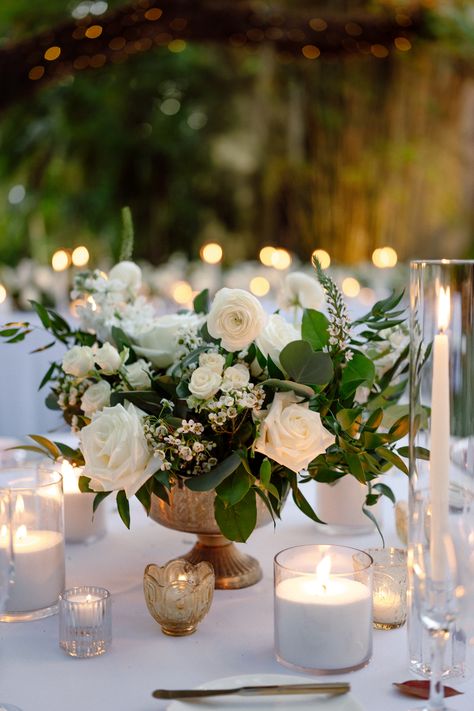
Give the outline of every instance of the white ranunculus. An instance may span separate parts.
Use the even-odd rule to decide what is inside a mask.
[[[213,370],[207,366],[200,366],[193,371],[189,384],[189,389],[192,395],[199,399],[206,400],[214,396],[221,386],[222,380],[221,376]]]
[[[281,307],[286,309],[296,306],[308,309],[319,309],[324,302],[325,298],[324,290],[315,277],[310,276],[302,272],[292,272],[285,277],[282,289],[279,295],[279,302]]]
[[[104,373],[109,374],[117,372],[121,365],[121,358],[117,349],[106,341],[95,353],[95,362]]]
[[[140,359],[133,363],[124,367],[124,372],[126,379],[132,388],[136,390],[145,390],[151,388],[151,378],[149,364],[144,359]]]
[[[199,359],[199,366],[204,366],[208,367],[213,370],[221,376],[225,363],[225,357],[218,353],[214,351],[200,354]]]
[[[157,461],[149,450],[143,431],[143,419],[146,414],[129,403],[125,407],[120,404],[113,407],[107,407],[93,417],[92,422],[80,431],[81,450],[85,459],[84,475],[91,478],[90,488],[96,491],[114,491],[123,489],[129,499],[144,484],[157,469]]]
[[[260,302],[250,293],[241,289],[223,288],[217,292],[208,315],[207,326],[209,333],[213,338],[220,339],[222,347],[231,352],[239,351],[246,348],[259,336],[266,322],[266,315]]]
[[[110,404],[111,385],[106,381],[102,380],[90,386],[84,393],[81,399],[81,407],[86,416],[90,417],[95,412],[102,409]]]
[[[151,362],[156,368],[166,368],[172,364],[176,359],[179,348],[178,338],[185,330],[198,327],[202,321],[203,318],[191,313],[184,314],[171,314],[162,316],[156,319],[153,326],[150,330],[140,334],[137,338],[138,345],[134,346],[134,350],[136,354],[145,358]]]
[[[75,345],[64,355],[62,363],[62,367],[65,373],[80,378],[85,377],[94,367],[94,354],[91,348],[87,346],[83,346]]]
[[[279,314],[272,314],[269,318],[263,330],[257,339],[256,343],[261,352],[266,356],[270,356],[274,363],[280,366],[279,356],[284,347],[291,342],[301,339],[301,330],[299,330],[289,323]]]
[[[140,267],[132,261],[122,261],[115,265],[109,272],[109,281],[115,286],[114,290],[121,290],[129,292],[131,294],[136,294],[140,288],[142,280],[142,273]]]
[[[238,364],[225,369],[223,375],[222,390],[226,391],[229,390],[239,390],[245,387],[249,383],[250,375],[248,367],[243,364]]]
[[[295,472],[305,469],[314,458],[325,451],[329,446],[335,442],[335,437],[322,425],[319,413],[310,410],[307,403],[298,402],[298,398],[291,392],[276,393],[268,413],[262,423],[259,437],[255,444],[255,450]]]

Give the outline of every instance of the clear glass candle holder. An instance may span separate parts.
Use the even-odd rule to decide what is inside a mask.
[[[194,633],[199,623],[209,611],[213,597],[215,582],[214,570],[209,563],[203,562],[193,565],[184,560],[179,559],[171,561],[162,567],[150,563],[146,568],[144,574],[144,593],[147,607],[151,615],[160,625],[163,633],[173,636],[182,636]]]
[[[98,656],[104,654],[111,645],[112,637],[111,602],[111,595],[105,588],[90,586],[82,586],[66,590],[59,596],[59,646],[71,656],[81,658]]]
[[[474,282],[474,261],[442,260],[419,260],[411,263],[410,298],[410,456],[408,538],[409,558],[417,552],[420,541],[418,522],[420,507],[429,512],[423,519],[427,528],[426,539],[429,543],[429,557],[433,581],[443,581],[447,568],[445,542],[456,505],[456,490],[474,492],[474,419],[473,414],[474,392],[474,313],[473,304]],[[408,565],[408,636],[411,671],[427,677],[431,674],[432,642],[424,624],[413,566]],[[456,620],[444,653],[443,674],[445,678],[464,678],[472,674],[474,646],[469,644],[470,634],[465,620],[461,617]]]
[[[407,554],[405,549],[389,547],[390,548],[370,549],[366,551],[373,559],[373,620],[374,628],[386,630],[397,628],[405,624],[407,613],[407,604],[406,600],[407,586]],[[363,559],[356,558],[357,564],[363,564]]]
[[[275,649],[277,660],[288,667],[311,673],[338,673],[355,670],[367,664],[372,654],[372,558],[367,553],[349,547],[332,545],[305,545],[281,551],[274,559],[274,599]],[[359,556],[359,565],[354,564],[354,554]]]
[[[10,572],[6,597],[0,617],[1,621],[23,621],[39,619],[57,613],[58,597],[64,586],[65,574],[62,479],[60,474],[52,468],[43,467],[40,471],[35,464],[0,467],[0,517],[2,521],[0,528],[0,556],[9,556]]]

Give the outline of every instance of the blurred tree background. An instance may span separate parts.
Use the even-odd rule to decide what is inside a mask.
[[[249,35],[250,41],[195,42],[184,39],[180,27],[150,48],[136,40],[125,61],[91,60],[31,94],[10,102],[0,115],[0,262],[14,264],[25,255],[47,264],[56,248],[86,244],[96,263],[117,254],[121,205],[131,205],[136,229],[136,255],[157,264],[179,249],[194,257],[203,241],[211,239],[222,243],[228,261],[254,257],[263,244],[283,245],[306,260],[316,246],[326,248],[338,261],[350,263],[366,259],[377,245],[393,245],[403,259],[413,256],[471,256],[474,233],[474,21],[469,2],[374,2],[313,2],[310,27],[322,35],[335,24],[344,35],[340,52],[326,52],[295,37],[295,52],[284,51],[272,40],[284,35],[285,25],[274,26],[275,32]],[[0,53],[41,32],[51,32],[50,43],[55,46],[54,28],[74,18],[81,26],[95,26],[124,1],[84,2],[4,0],[0,7]],[[363,19],[376,20],[381,15],[391,17],[398,31],[377,41],[363,41]],[[308,16],[304,3],[279,3],[283,20],[287,9]],[[412,17],[423,12],[422,32],[411,32]],[[136,3],[143,13],[158,4],[147,0]],[[275,4],[258,4],[259,13]]]

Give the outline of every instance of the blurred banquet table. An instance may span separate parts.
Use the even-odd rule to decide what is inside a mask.
[[[58,648],[58,616],[35,622],[0,624],[0,700],[18,705],[25,711],[162,711],[167,703],[152,699],[151,691],[156,688],[191,687],[216,678],[239,674],[260,673],[295,674],[278,664],[273,655],[273,598],[272,561],[275,554],[286,547],[310,543],[340,543],[362,548],[381,545],[376,534],[349,539],[324,536],[289,501],[275,531],[271,525],[254,532],[247,549],[260,560],[264,573],[263,580],[253,587],[236,591],[216,591],[211,610],[194,635],[180,638],[165,637],[146,609],[142,589],[142,576],[145,565],[150,562],[163,563],[187,550],[194,540],[191,535],[167,530],[148,520],[138,505],[132,507],[132,531],[126,531],[110,503],[108,510],[108,535],[91,546],[67,546],[67,586],[87,584],[107,587],[113,594],[113,642],[110,651],[101,657],[75,660]],[[336,677],[350,681],[354,696],[366,711],[401,711],[421,705],[420,700],[400,696],[391,684],[408,679],[406,631],[404,627],[393,631],[374,631],[373,658],[365,669]],[[450,706],[457,711],[472,711],[474,704],[474,680],[455,684],[465,695],[450,699]],[[384,513],[387,543],[399,546],[394,529],[392,506],[388,504]],[[403,495],[404,483],[401,477],[394,485]],[[281,709],[293,709],[290,700]],[[310,483],[306,490],[309,499],[312,494]],[[316,679],[305,674],[303,680]]]

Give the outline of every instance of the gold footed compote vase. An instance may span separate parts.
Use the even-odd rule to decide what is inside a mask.
[[[176,484],[169,493],[170,504],[153,495],[150,517],[161,525],[174,530],[196,534],[199,540],[188,553],[179,557],[195,565],[200,562],[206,561],[212,564],[215,574],[215,588],[220,589],[238,589],[250,586],[258,582],[262,577],[262,571],[259,562],[249,555],[241,552],[234,543],[223,536],[216,523],[214,516],[215,491],[203,492],[194,492],[183,485]],[[257,527],[267,524],[272,519],[262,500],[257,496]]]

